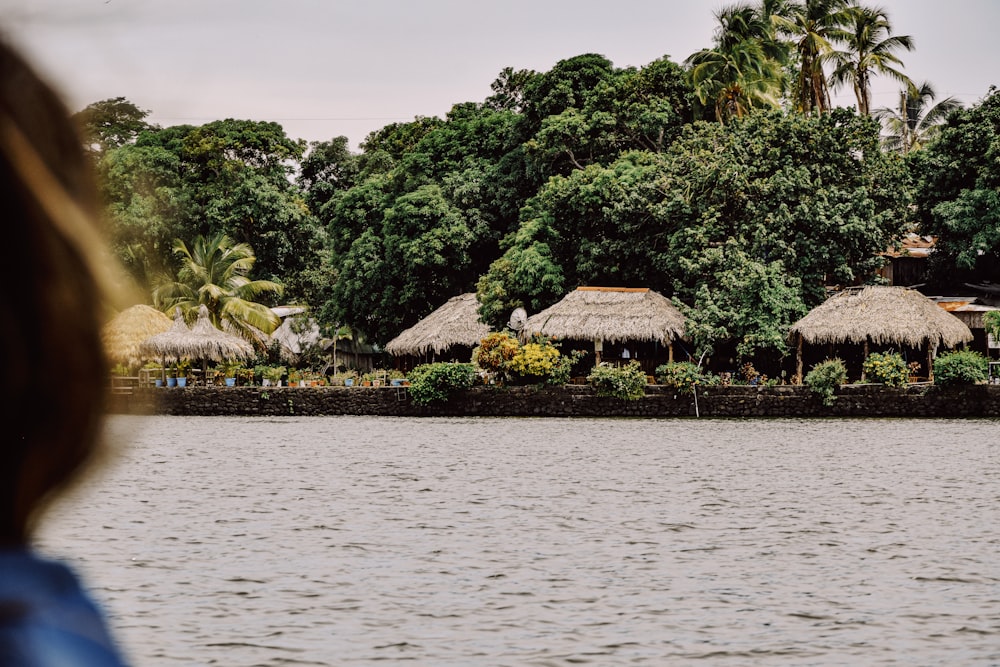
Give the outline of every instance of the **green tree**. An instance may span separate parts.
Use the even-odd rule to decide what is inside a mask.
[[[774,38],[769,15],[762,14],[763,10],[748,4],[737,4],[724,8],[715,14],[719,24],[713,48],[700,50],[685,61],[690,68],[691,81],[700,104],[713,108],[716,121],[725,122],[731,118],[745,116],[752,108],[777,108],[784,85],[783,59],[786,55]]]
[[[848,7],[846,26],[834,34],[845,47],[840,50],[834,50],[829,54],[834,66],[831,81],[835,88],[849,83],[853,88],[858,102],[858,112],[864,115],[871,115],[871,76],[876,75],[887,76],[908,85],[912,85],[907,76],[899,69],[903,63],[895,53],[900,50],[913,50],[913,41],[911,37],[902,35],[892,35],[892,28],[885,10],[858,6]]]
[[[155,128],[145,120],[151,112],[140,108],[123,97],[117,97],[93,103],[72,116],[73,121],[81,128],[85,139],[86,148],[93,153],[99,155],[108,151],[134,142],[141,132]]]
[[[179,307],[189,321],[194,319],[200,306],[205,304],[214,325],[239,335],[263,349],[266,343],[262,334],[271,334],[280,322],[268,306],[258,301],[261,296],[282,294],[284,288],[279,284],[264,280],[252,280],[249,276],[256,259],[252,248],[247,243],[235,243],[223,233],[209,238],[197,236],[189,246],[180,239],[175,240],[174,251],[182,262],[176,280],[159,285],[154,292],[154,304],[167,313]]]
[[[774,14],[772,20],[780,33],[792,40],[799,64],[797,78],[794,88],[794,105],[797,110],[808,113],[814,112],[821,113],[828,111],[831,107],[828,81],[824,66],[834,48],[834,42],[842,36],[844,26],[848,24],[851,12],[847,0],[802,0],[788,4],[786,14]]]
[[[937,236],[937,242],[931,260],[932,278],[935,283],[953,284],[971,281],[1000,279],[1000,172],[996,167],[1000,149],[1000,92],[991,88],[989,95],[972,107],[953,112],[934,141],[921,150],[912,152],[910,158],[917,176],[917,203],[922,233]]]
[[[883,108],[875,110],[873,115],[882,121],[884,126],[883,145],[887,150],[897,151],[905,155],[911,151],[920,149],[936,136],[949,115],[954,111],[961,108],[961,103],[953,97],[948,97],[935,104],[936,94],[928,81],[917,86],[911,82],[901,91],[899,107],[895,109]]]

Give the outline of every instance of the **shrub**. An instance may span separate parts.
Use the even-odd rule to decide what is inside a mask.
[[[934,383],[946,386],[971,385],[988,379],[988,359],[976,351],[952,351],[941,355],[934,362]]]
[[[626,365],[618,367],[603,363],[593,368],[587,379],[595,390],[598,396],[612,397],[624,400],[636,400],[645,396],[645,386],[647,382],[647,376],[638,361],[633,360]]]
[[[482,369],[498,375],[504,376],[506,365],[517,356],[521,348],[519,341],[514,336],[507,332],[499,332],[490,334],[481,340],[480,345],[474,350],[473,361]]]
[[[464,363],[434,363],[417,366],[411,371],[409,391],[414,403],[425,405],[436,402],[445,402],[456,392],[470,388],[474,385],[477,375],[476,369],[472,364]]]
[[[872,353],[868,355],[862,366],[866,378],[871,382],[881,383],[887,386],[904,386],[908,381],[909,371],[901,355],[894,352]]]
[[[673,388],[680,394],[692,394],[696,386],[706,386],[717,384],[718,380],[700,370],[699,366],[691,362],[672,362],[660,366],[656,368],[657,383]]]
[[[502,381],[514,384],[524,384],[543,383],[554,385],[562,385],[568,381],[572,366],[582,353],[574,353],[570,355],[561,355],[557,347],[549,340],[543,337],[537,337],[522,346],[518,340],[507,332],[489,334],[474,351],[474,361],[478,367],[493,374]]]
[[[832,358],[814,365],[802,382],[814,393],[820,396],[824,406],[831,406],[837,398],[834,394],[836,388],[847,381],[847,373],[846,368],[842,360],[838,358]]]

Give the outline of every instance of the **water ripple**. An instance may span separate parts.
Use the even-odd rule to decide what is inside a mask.
[[[40,542],[46,552],[75,561],[110,612],[117,634],[136,664],[361,665],[403,661],[422,665],[789,665],[1000,664],[1000,492],[996,421],[792,420],[755,421],[515,419],[237,418],[115,417],[109,431],[122,444],[120,459],[104,476],[55,509]]]

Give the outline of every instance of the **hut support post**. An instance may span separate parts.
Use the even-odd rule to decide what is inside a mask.
[[[673,364],[674,360],[674,351],[672,341],[668,343],[668,362]]]
[[[927,368],[928,376],[928,381],[932,383],[934,379],[933,368],[933,363],[934,355],[937,346],[936,342],[928,344]]]
[[[797,385],[801,385],[803,381],[803,338],[800,332],[797,336],[796,369],[796,374],[793,382]]]
[[[594,340],[595,362],[595,366],[599,366],[602,361],[603,341],[599,339]]]
[[[864,368],[864,361],[866,361],[869,355],[869,342],[866,337],[864,344],[863,351],[863,356],[861,376],[860,380],[863,384],[866,379]]]

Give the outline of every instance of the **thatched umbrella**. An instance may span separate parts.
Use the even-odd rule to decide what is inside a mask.
[[[203,304],[199,309],[198,320],[192,328],[188,330],[179,307],[176,311],[173,325],[168,331],[150,337],[140,345],[140,351],[144,354],[156,355],[165,359],[200,359],[206,367],[208,360],[219,361],[236,358],[246,359],[254,356],[254,347],[242,338],[224,332],[216,328],[209,319],[207,308]]]
[[[596,360],[600,364],[603,342],[636,341],[654,341],[668,346],[671,361],[673,357],[672,341],[683,336],[687,319],[669,300],[657,292],[644,288],[579,287],[554,305],[528,318],[524,331],[529,334],[536,333],[555,337],[594,341]]]
[[[107,356],[110,361],[128,366],[137,366],[142,363],[144,356],[140,351],[141,343],[152,336],[169,330],[171,326],[170,318],[158,310],[148,305],[140,304],[124,309],[102,328],[102,338]]]
[[[802,343],[818,344],[841,343],[864,344],[867,358],[869,343],[900,345],[916,348],[928,346],[928,375],[933,379],[933,355],[938,346],[952,347],[973,340],[973,334],[963,322],[917,291],[903,287],[869,286],[844,290],[836,294],[791,326],[790,333],[798,342],[796,381],[802,380]]]
[[[237,336],[224,332],[213,325],[210,320],[208,310],[205,305],[200,305],[198,319],[191,329],[191,336],[195,341],[195,346],[198,351],[191,354],[191,357],[218,362],[229,359],[248,359],[253,357],[255,353],[254,347],[247,341]]]
[[[467,293],[452,298],[415,325],[404,331],[386,345],[386,350],[395,356],[406,355],[423,355],[432,351],[437,355],[455,345],[474,347],[490,333],[490,327],[480,322],[478,311],[479,303],[475,293]]]

